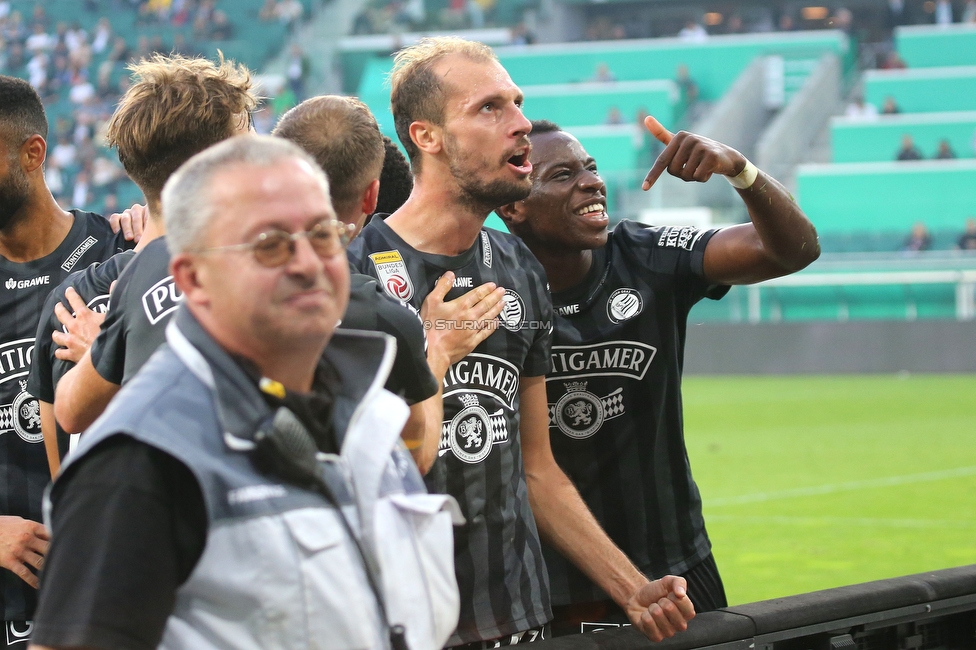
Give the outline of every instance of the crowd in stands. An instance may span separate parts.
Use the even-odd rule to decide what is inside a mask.
[[[938,248],[934,241],[933,236],[924,222],[919,221],[913,225],[901,248],[903,253],[914,253],[931,250]],[[951,248],[962,251],[976,253],[976,217],[968,217],[965,223],[964,230],[953,243]],[[950,247],[946,241],[946,248]]]
[[[43,3],[36,3],[28,13],[16,10],[25,4],[0,0],[0,73],[26,78],[43,98],[51,123],[50,148],[46,170],[47,183],[61,206],[89,209],[106,215],[141,199],[141,194],[123,173],[116,155],[104,147],[104,130],[117,102],[128,86],[127,65],[156,53],[213,56],[223,41],[235,38],[235,21],[257,19],[291,25],[303,18],[304,6],[300,0],[267,0],[257,16],[244,15],[228,0],[83,0],[79,17],[68,21],[49,14]],[[303,99],[307,62],[300,57],[297,74],[289,70],[287,99],[294,103]],[[156,33],[137,35],[116,26],[123,21],[151,33],[164,26],[171,40]],[[264,132],[269,132],[275,116],[270,108],[259,111],[256,116]],[[278,106],[278,114],[291,106]]]

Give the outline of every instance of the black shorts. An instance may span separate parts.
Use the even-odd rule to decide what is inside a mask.
[[[631,625],[625,612],[611,600],[600,601],[553,607],[552,636],[561,636]],[[680,576],[687,581],[687,593],[695,606],[696,614],[728,606],[723,584],[713,556],[709,554],[702,562]]]
[[[3,628],[3,632],[0,636],[0,650],[26,650],[30,640],[30,636],[33,630],[33,621],[4,621]]]

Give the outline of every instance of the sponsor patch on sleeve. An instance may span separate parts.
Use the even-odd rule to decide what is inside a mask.
[[[402,257],[398,250],[374,253],[369,255],[381,284],[389,295],[399,300],[408,301],[414,296],[414,286]]]
[[[680,248],[690,251],[705,232],[690,226],[673,226],[664,229],[661,233],[658,243],[659,247],[666,248]]]

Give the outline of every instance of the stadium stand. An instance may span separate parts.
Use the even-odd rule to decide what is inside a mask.
[[[237,60],[256,72],[287,40],[289,25],[275,16],[261,16],[263,0],[206,0],[202,2],[163,3],[160,12],[147,11],[147,3],[136,0],[46,0],[43,4],[30,0],[10,0],[10,14],[0,20],[0,72],[29,79],[43,96],[50,126],[47,177],[54,193],[64,207],[76,207],[107,213],[143,200],[140,192],[123,173],[114,152],[106,150],[102,144],[104,128],[127,81],[126,65],[131,61],[158,52],[217,57],[221,51],[227,59]],[[310,12],[312,0],[300,0],[305,13]],[[60,156],[53,155],[61,143]]]
[[[891,161],[904,134],[911,134],[917,147],[921,149],[925,158],[934,158],[940,141],[946,139],[958,158],[972,158],[976,153],[972,146],[973,135],[976,131],[976,111],[951,112],[919,113],[880,116],[875,120],[867,122],[862,119],[835,117],[831,122],[832,161],[838,163]]]

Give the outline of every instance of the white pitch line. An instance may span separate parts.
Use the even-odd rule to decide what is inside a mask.
[[[821,495],[847,491],[853,491],[865,489],[898,486],[916,483],[936,481],[963,477],[976,476],[976,465],[958,468],[917,474],[896,476],[791,489],[756,493],[724,498],[704,499],[705,507],[712,507],[748,504],[780,499]]]
[[[708,522],[722,522],[768,524],[805,525],[831,525],[880,527],[922,529],[936,528],[971,529],[976,529],[976,521],[905,519],[868,518],[850,517],[808,517],[712,515],[708,517]]]

